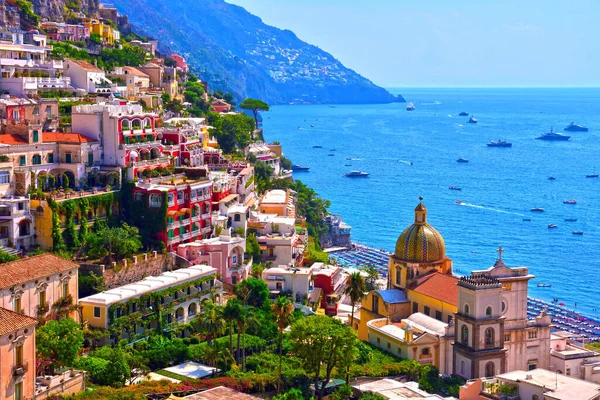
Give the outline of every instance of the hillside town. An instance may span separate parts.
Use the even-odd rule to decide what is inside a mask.
[[[361,248],[350,241],[351,227],[327,210],[329,203],[293,177],[293,166],[279,142],[265,142],[260,117],[270,106],[257,99],[238,99],[209,87],[180,54],[161,54],[158,40],[137,36],[113,6],[101,4],[96,17],[71,15],[69,22],[39,21],[26,12],[28,3],[16,1],[4,12],[15,17],[0,33],[0,337],[0,400],[47,399],[215,399],[219,398],[336,399],[600,399],[600,354],[578,334],[556,328],[554,317],[544,304],[532,310],[527,287],[535,271],[512,265],[501,246],[489,263],[462,277],[455,277],[442,235],[427,222],[429,210],[421,198],[392,252]]]

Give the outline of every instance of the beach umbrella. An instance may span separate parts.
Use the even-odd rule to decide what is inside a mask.
[[[566,305],[562,302],[560,302],[559,304],[560,306],[564,306]]]

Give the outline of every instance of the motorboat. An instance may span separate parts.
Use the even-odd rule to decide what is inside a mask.
[[[458,114],[460,116],[467,116],[470,114],[467,112],[463,111]]]
[[[553,141],[566,141],[570,140],[571,136],[560,134],[562,133],[554,132],[553,128],[551,128],[550,131],[536,138],[536,139],[540,140]]]
[[[469,161],[469,160],[464,158],[460,158],[456,161],[459,163],[468,163]]]
[[[457,200],[456,199],[455,204],[461,205],[465,203],[459,200]]]
[[[586,175],[586,178],[598,178],[599,176],[599,174],[596,174],[595,170],[595,166],[594,169],[593,174],[590,174]]]
[[[558,225],[554,224],[548,224],[548,229],[553,229],[558,228]]]
[[[577,218],[565,218],[564,221],[567,222],[577,222]]]
[[[315,148],[322,148],[322,146],[318,145],[316,145],[311,147]]]
[[[531,222],[531,218],[523,218],[522,221],[527,222]]]
[[[577,204],[577,201],[572,199],[568,200],[564,200],[563,203],[564,204],[569,204],[573,205]]]
[[[329,154],[327,155],[329,156],[335,156],[335,154],[331,153]]]
[[[476,117],[475,116],[471,116],[469,120],[468,119],[468,123],[474,124],[478,123],[478,121]]]
[[[571,122],[568,126],[564,128],[565,131],[578,132],[588,132],[588,128],[580,125],[573,122]]]
[[[409,111],[414,111],[416,109],[413,103],[411,102],[407,105],[406,110]]]
[[[553,176],[551,176],[547,178],[549,179],[547,180],[551,180],[552,181],[557,179]]]
[[[585,233],[582,231],[573,231],[572,234],[575,235],[582,235]]]
[[[369,175],[369,173],[356,170],[354,170],[345,174],[346,177],[368,177]]]
[[[334,149],[330,149],[329,151],[336,151],[335,147]]]
[[[310,167],[301,165],[293,164],[292,167],[292,171],[307,171],[311,168]]]
[[[462,189],[462,188],[455,186],[449,186],[449,189],[452,190],[461,191]]]
[[[537,283],[537,287],[551,287],[552,285],[548,283]]]
[[[529,211],[534,212],[544,212],[544,208],[531,208],[531,210]]]
[[[359,158],[351,157],[347,157],[346,160],[352,161],[356,161],[360,159]]]
[[[505,140],[500,139],[497,141],[491,141],[487,143],[487,146],[490,147],[512,147],[512,143],[509,142]]]

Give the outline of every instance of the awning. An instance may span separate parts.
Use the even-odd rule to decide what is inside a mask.
[[[171,217],[179,215],[178,214],[178,212],[174,210],[171,210],[167,212],[167,216]]]
[[[188,208],[183,208],[179,210],[180,214],[191,213],[191,210]]]
[[[261,245],[260,248],[260,250],[267,250],[267,246],[265,245]]]

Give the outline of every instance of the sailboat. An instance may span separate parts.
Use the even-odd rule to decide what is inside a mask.
[[[416,109],[413,103],[411,102],[407,105],[406,110],[409,111],[414,111]]]
[[[595,168],[594,166],[593,174],[586,175],[586,178],[598,178],[599,176],[600,175],[595,173]]]

